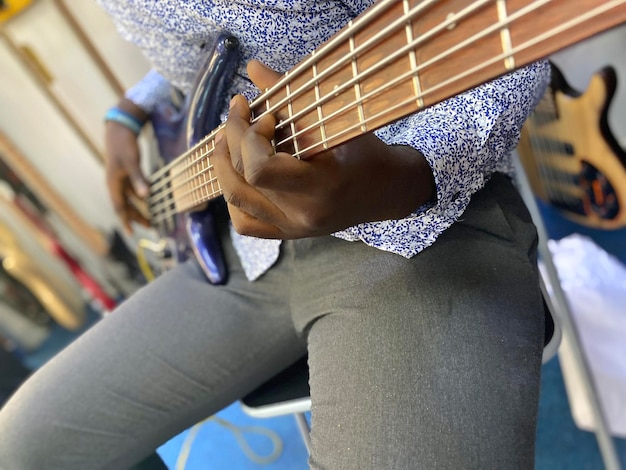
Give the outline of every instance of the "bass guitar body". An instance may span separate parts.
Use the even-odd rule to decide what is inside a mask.
[[[151,115],[151,119],[162,157],[168,164],[182,155],[220,124],[220,114],[228,97],[224,94],[239,61],[238,41],[233,36],[220,35],[207,59],[206,63],[193,88],[194,90],[184,101],[182,108],[170,103],[162,105]],[[223,202],[218,199],[214,200],[195,210],[183,213],[178,212],[174,199],[167,198],[151,204],[152,222],[177,262],[182,262],[191,256],[195,256],[211,284],[224,284],[227,279],[227,267],[224,260],[218,234],[218,229],[214,214],[214,206]],[[187,169],[188,175],[180,175],[173,180],[171,174],[163,173],[163,183],[154,174],[151,198],[159,198],[162,193],[162,185],[180,185],[180,188],[173,188],[178,192],[189,191],[191,197],[194,193],[194,188],[185,189],[185,180],[204,175],[206,168],[200,159],[196,164]]]
[[[608,120],[609,107],[616,89],[616,73],[612,67],[605,67],[593,75],[584,94],[571,89],[558,67],[552,65],[552,80],[550,88],[523,128],[518,151],[534,193],[545,202],[557,208],[566,217],[582,225],[599,229],[617,229],[626,226],[626,154],[610,131]]]

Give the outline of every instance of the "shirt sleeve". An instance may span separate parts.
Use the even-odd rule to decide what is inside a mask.
[[[362,224],[334,234],[340,238],[353,241],[360,240],[371,246],[402,255],[409,258],[434,242],[438,236],[458,220],[468,205],[472,195],[483,187],[496,170],[511,173],[510,156],[519,141],[520,132],[523,124],[541,98],[549,82],[550,76],[548,61],[539,61],[398,121],[377,131],[377,136],[389,145],[405,145],[412,146],[423,154],[431,167],[436,185],[436,202],[418,209],[406,219]]]
[[[152,113],[158,104],[170,100],[171,88],[169,81],[159,74],[156,70],[152,69],[138,82],[132,87],[125,92],[125,97],[144,110],[148,114]]]

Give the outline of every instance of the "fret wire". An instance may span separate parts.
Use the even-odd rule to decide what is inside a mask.
[[[359,80],[355,79],[358,77],[359,73],[356,59],[356,55],[354,53],[355,47],[355,43],[354,36],[350,36],[349,43],[351,55],[351,66],[354,83],[353,87],[355,95],[355,99],[359,121],[361,124],[361,130],[363,133],[367,132],[367,127],[365,124],[365,113],[363,107],[363,102],[361,98],[361,88]]]
[[[183,187],[183,192],[180,197],[181,197],[181,202],[182,204],[186,204],[187,190],[189,181],[188,177],[189,173],[189,169],[192,165],[186,165],[180,175],[179,180],[183,181],[182,189]],[[174,192],[174,196],[176,197],[178,193]],[[195,152],[193,155],[195,156]]]
[[[189,156],[197,154],[198,147],[193,147],[180,157],[176,161],[178,165],[170,165],[168,168],[169,172],[167,173],[160,171],[162,177],[151,184],[151,188],[153,195],[158,195],[160,189],[168,189],[167,185],[171,183],[174,179],[178,178],[189,168],[189,163],[193,164],[197,160],[192,160],[189,162]],[[154,180],[156,172],[149,178]],[[187,163],[187,166],[181,167],[181,163]],[[179,170],[175,172],[174,170]]]
[[[198,176],[200,180],[201,182],[204,176],[203,170],[204,162],[207,159],[200,159],[199,163],[196,167],[199,172],[200,172]],[[198,195],[201,199],[203,197],[202,195],[202,191],[203,185],[201,184],[198,188]]]
[[[201,162],[203,154],[202,151],[202,146],[205,141],[200,141],[197,145],[193,147],[194,151],[187,159],[187,165],[183,168],[182,168],[180,173],[183,174],[186,172],[191,171],[192,175],[195,170],[193,166],[197,166]],[[177,173],[172,173],[175,175]]]
[[[184,192],[182,200],[184,204],[188,204],[189,198],[189,192],[193,190],[193,185],[190,184],[193,180],[193,167],[194,163],[189,164],[191,165],[186,166],[185,170],[184,170],[182,175],[184,179],[184,186],[183,184]],[[197,154],[198,153],[194,153],[194,159]]]
[[[264,103],[265,109],[266,110],[261,112],[260,116],[256,117],[252,116],[251,122],[253,122],[258,121],[259,117],[268,114],[270,114],[266,111],[271,108],[271,105],[269,100],[270,96],[269,93],[265,93],[266,98]],[[271,139],[271,144],[274,149],[276,148],[275,143],[275,139]],[[256,109],[251,106],[250,107],[252,109]],[[287,72],[288,76],[289,72]]]
[[[510,71],[515,68],[515,62],[514,58],[510,52],[512,49],[512,41],[509,26],[501,29],[500,33],[501,37],[502,48],[505,53],[509,52],[508,56],[504,61],[505,68]],[[506,20],[507,16],[507,11],[506,0],[497,0],[496,6],[499,20]]]
[[[551,30],[540,35],[536,36],[522,44],[518,47],[514,49],[514,53],[520,50],[521,46],[524,49],[531,47],[554,36],[558,35],[595,17],[608,12],[614,8],[624,5],[624,0],[611,0],[602,5],[595,8],[567,22],[556,27]]]
[[[168,197],[157,200],[153,200],[149,202],[149,208],[151,213],[158,212],[163,208],[173,203],[174,205],[179,206],[182,204],[186,204],[185,200],[188,195],[187,192],[190,190],[182,191],[178,188],[176,192],[172,191],[172,192],[168,194]]]
[[[198,169],[198,164],[197,161],[189,171],[188,178],[190,181],[188,185],[190,190],[188,193],[188,197],[191,204],[198,196],[198,184],[195,183],[201,183],[201,173]]]
[[[202,176],[203,184],[202,188],[206,194],[207,196],[208,194],[208,190],[206,186],[207,180],[207,174],[203,172]],[[205,165],[206,165],[208,169],[208,159],[204,157],[201,161],[201,170],[205,170]],[[208,153],[208,142],[204,144],[205,152]],[[203,196],[202,191],[201,192],[201,196]]]
[[[291,134],[295,136],[296,132],[295,122],[292,118],[293,114],[293,107],[292,100],[289,100],[287,108],[288,112],[289,119],[291,122],[290,126]],[[289,140],[293,140],[294,155],[299,153],[299,144],[298,140],[294,137],[294,138]],[[286,95],[291,96],[290,88],[290,84],[288,82],[285,86]],[[268,104],[267,108],[270,108],[268,100],[267,104]],[[275,142],[273,142],[275,149],[276,147]]]
[[[600,14],[607,12],[623,3],[621,0],[615,0],[604,5],[591,10],[585,14],[547,32],[513,49],[507,53],[500,54],[493,60],[487,61],[483,66],[491,64],[495,61],[503,59],[528,48],[555,35],[562,33],[583,22]],[[467,72],[456,77],[452,77],[448,82],[453,82],[481,68],[478,66],[473,68],[471,72]],[[508,17],[504,23],[509,24],[518,17],[522,16],[521,10],[516,13],[518,14]],[[537,6],[529,6],[523,9],[523,15],[528,14],[528,11],[533,11]],[[501,22],[496,26],[501,27],[503,22]],[[542,4],[547,2],[538,2]]]
[[[211,192],[214,193],[215,191],[214,183],[217,179],[216,178],[213,174],[213,167],[210,163],[208,157],[208,155],[212,154],[214,152],[215,148],[215,142],[213,139],[211,142],[211,148],[208,152],[207,157],[207,168],[209,171],[209,180],[211,183]]]
[[[324,149],[328,148],[327,143],[326,131],[323,110],[322,106],[317,105],[317,109],[318,121],[320,123],[319,127],[321,138],[324,143]],[[321,92],[319,87],[319,83],[317,80],[314,87],[316,103],[319,103]],[[313,64],[312,71],[314,79],[317,79],[317,64]]]
[[[416,70],[418,66],[418,62],[416,52],[416,48],[412,48],[409,52],[409,61],[411,69],[415,71],[413,78],[413,83],[414,93],[417,98],[417,104],[420,109],[424,107],[424,102],[421,96],[422,91],[421,88],[421,84],[419,74]],[[407,43],[411,43],[414,41],[413,30],[413,21],[408,21],[405,28],[407,37]],[[409,0],[403,0],[403,3],[405,14],[410,10],[410,5]]]

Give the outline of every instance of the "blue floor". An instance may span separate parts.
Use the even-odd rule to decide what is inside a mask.
[[[205,470],[210,469],[247,470],[264,468],[270,470],[293,470],[306,469],[307,452],[292,416],[269,419],[253,419],[244,414],[237,402],[217,415],[236,426],[260,426],[273,430],[280,438],[284,447],[277,459],[270,464],[260,465],[255,463],[245,455],[232,431],[213,421],[208,421],[201,426],[191,445],[185,470]],[[558,359],[556,358],[545,364],[542,371],[541,394],[537,435],[536,466],[537,470],[601,470],[603,465],[594,434],[576,429],[570,412]],[[626,263],[626,230],[615,232],[596,232],[566,221],[550,208],[541,206],[548,232],[552,238],[558,239],[573,232],[589,235],[606,250]],[[27,357],[27,364],[32,367],[37,367],[58,350],[72,340],[76,335],[57,328],[41,349]],[[176,469],[176,462],[184,442],[190,431],[188,430],[164,444],[158,451],[170,469]],[[273,451],[270,439],[251,433],[244,433],[254,451],[260,455],[269,455]],[[626,440],[617,439],[616,445],[622,464],[626,470]]]
[[[246,456],[241,448],[232,431],[212,421],[204,423],[193,441],[185,470],[230,469],[237,470],[251,470],[263,468],[269,470],[298,470],[307,468],[307,451],[297,428],[294,418],[290,416],[262,419],[251,418],[242,411],[237,402],[218,414],[218,416],[240,427],[250,426],[268,428],[279,436],[283,446],[282,450],[277,459],[267,464],[258,464]],[[169,441],[159,449],[159,454],[170,469],[174,469],[183,441],[190,432],[189,430]],[[262,435],[245,431],[243,435],[256,455],[270,456],[274,450],[272,443],[269,438]]]

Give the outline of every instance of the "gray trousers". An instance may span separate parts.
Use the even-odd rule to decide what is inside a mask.
[[[434,469],[532,469],[543,334],[543,313],[535,260],[536,233],[521,199],[507,178],[497,174],[473,199],[465,215],[432,246],[411,259],[331,237],[285,242],[277,265],[255,283],[247,282],[228,241],[224,242],[231,270],[228,285],[217,287],[207,284],[195,263],[181,265],[139,291],[36,373],[0,413],[0,469],[5,470],[119,470],[132,466],[172,436],[230,404],[303,355],[308,347],[312,398],[312,468],[345,470]]]

